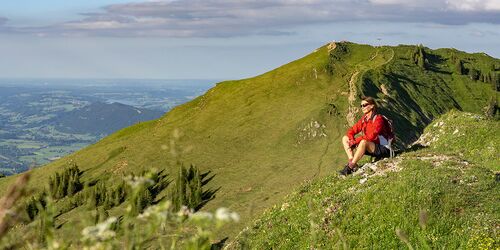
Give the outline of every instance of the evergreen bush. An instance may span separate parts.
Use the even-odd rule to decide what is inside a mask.
[[[179,210],[183,206],[187,206],[188,208],[195,209],[202,203],[202,196],[203,192],[200,172],[198,168],[192,165],[187,169],[181,164],[179,167],[174,186],[172,189],[171,199],[172,197],[172,203],[175,210]]]
[[[71,166],[65,169],[62,173],[56,172],[53,176],[49,178],[49,193],[53,199],[60,199],[67,196],[72,196],[83,188],[80,178],[81,173],[78,167],[75,163],[71,163]]]

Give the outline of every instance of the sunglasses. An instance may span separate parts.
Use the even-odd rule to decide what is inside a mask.
[[[367,103],[359,105],[364,108],[365,107],[371,105]]]

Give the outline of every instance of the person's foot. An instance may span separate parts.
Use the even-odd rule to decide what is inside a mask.
[[[343,169],[339,171],[339,174],[345,176],[349,175],[353,173],[353,171],[349,166],[349,164],[346,164]]]
[[[357,163],[355,163],[349,162],[348,165],[351,169],[352,172],[356,172],[358,170],[359,166],[358,167]]]
[[[357,164],[355,163],[349,162],[349,164],[348,162],[340,172],[339,170],[339,174],[345,176],[349,175],[355,172],[359,168]]]

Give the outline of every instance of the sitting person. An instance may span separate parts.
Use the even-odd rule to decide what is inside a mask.
[[[345,176],[350,174],[357,170],[358,166],[357,163],[365,154],[379,158],[387,157],[391,154],[388,145],[389,136],[387,136],[385,125],[385,120],[384,116],[377,114],[377,106],[373,97],[363,97],[361,103],[361,107],[363,115],[359,121],[347,131],[347,134],[342,139],[343,146],[348,157],[348,162],[343,169],[339,173]],[[354,136],[363,131],[363,135],[356,138]],[[355,152],[353,153],[354,148]]]

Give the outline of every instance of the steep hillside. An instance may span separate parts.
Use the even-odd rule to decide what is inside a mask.
[[[359,96],[366,94],[378,97],[382,105],[382,112],[394,118],[400,145],[407,144],[416,138],[433,118],[453,108],[473,112],[481,112],[491,98],[497,99],[491,78],[481,81],[469,76],[467,72],[473,69],[484,74],[493,75],[496,82],[500,61],[482,54],[470,54],[450,49],[432,50],[417,46],[378,47],[343,42],[328,44],[302,58],[254,78],[222,82],[197,99],[175,108],[160,119],[135,125],[117,132],[95,144],[53,163],[34,170],[31,185],[39,189],[47,185],[48,179],[55,171],[60,171],[72,161],[78,165],[83,172],[81,178],[84,183],[102,183],[111,188],[130,172],[137,172],[153,168],[166,170],[172,177],[175,173],[177,161],[196,165],[203,171],[209,171],[213,177],[204,188],[215,191],[215,197],[203,209],[212,210],[223,205],[241,214],[242,222],[222,233],[231,236],[267,207],[278,202],[291,190],[304,181],[327,175],[337,170],[344,161],[340,140],[348,125],[354,121],[358,115]],[[57,223],[63,231],[71,235],[79,217],[90,215],[91,211],[83,207],[78,207],[58,217]],[[8,177],[0,181],[0,194],[14,178]],[[460,62],[460,72],[455,72],[455,63]],[[117,214],[121,211],[119,207],[109,212]],[[181,136],[173,136],[175,131],[180,131]]]
[[[372,164],[367,164],[351,177],[344,178],[334,175],[315,181],[306,183],[284,199],[283,203],[268,210],[250,226],[240,233],[235,242],[229,244],[230,248],[269,249],[313,248],[317,249],[346,247],[356,249],[374,248],[379,249],[397,249],[409,244],[417,249],[437,248],[452,249],[497,249],[500,245],[498,227],[500,220],[500,213],[498,209],[500,192],[499,172],[500,168],[500,135],[490,131],[499,131],[500,125],[499,121],[488,121],[484,117],[475,114],[453,111],[434,121],[427,129],[413,149],[392,159],[388,159]]]

